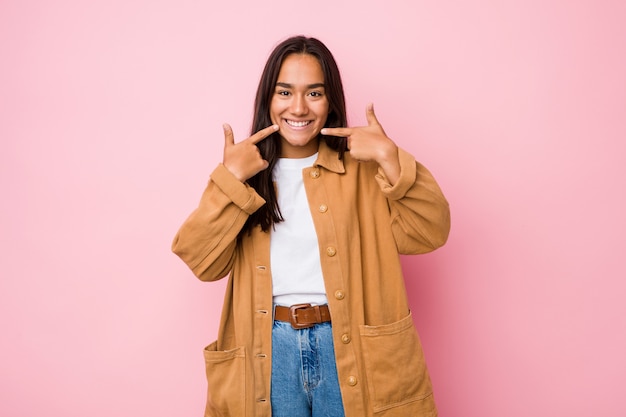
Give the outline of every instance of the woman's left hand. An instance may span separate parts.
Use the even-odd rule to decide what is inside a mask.
[[[359,161],[376,161],[384,171],[387,178],[392,185],[396,182],[400,175],[400,166],[398,154],[398,147],[385,133],[374,112],[373,104],[369,104],[366,109],[367,126],[339,128],[322,128],[321,134],[331,136],[346,137],[348,142],[348,149],[352,157]]]

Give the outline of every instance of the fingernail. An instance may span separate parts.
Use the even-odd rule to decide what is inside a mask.
[[[322,134],[326,134],[326,129],[324,128],[322,129],[321,129],[320,133]]]

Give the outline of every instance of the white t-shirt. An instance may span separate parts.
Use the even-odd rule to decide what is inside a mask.
[[[302,170],[313,165],[317,158],[317,154],[306,158],[296,159],[280,158],[272,171],[277,191],[277,199],[284,221],[275,224],[271,231],[270,248],[274,303],[283,306],[305,303],[318,304],[327,304],[326,292],[321,268],[319,247],[315,230],[304,187]]]

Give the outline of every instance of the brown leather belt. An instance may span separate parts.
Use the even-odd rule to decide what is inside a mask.
[[[330,311],[327,305],[315,306],[311,306],[311,304],[297,304],[289,307],[275,306],[274,315],[275,320],[292,323],[291,324],[294,329],[299,329],[308,328],[320,323],[331,321]]]

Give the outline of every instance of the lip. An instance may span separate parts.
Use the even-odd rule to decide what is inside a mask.
[[[303,130],[313,125],[313,121],[311,120],[301,120],[287,119],[283,119],[284,124],[291,129],[296,130]]]

